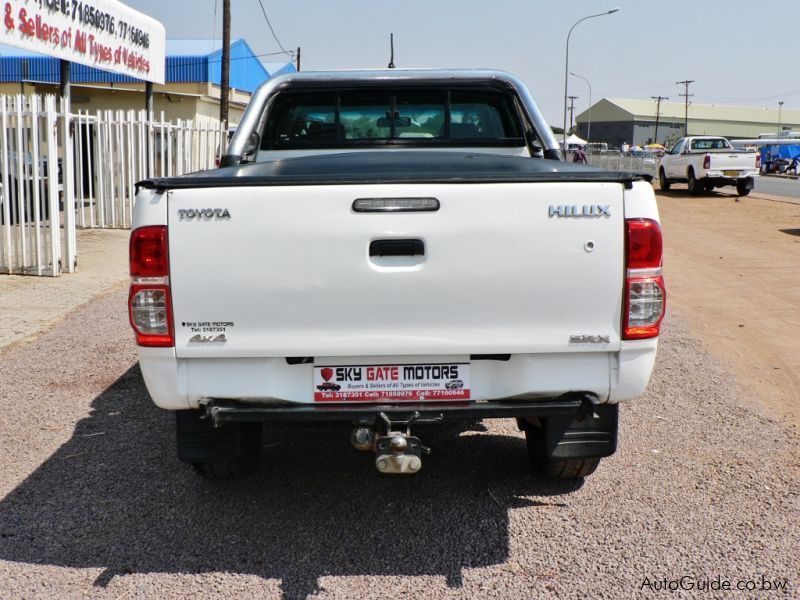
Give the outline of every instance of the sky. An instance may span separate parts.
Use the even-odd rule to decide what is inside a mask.
[[[301,69],[306,70],[385,68],[389,61],[389,33],[395,33],[395,66],[435,68],[493,68],[509,71],[524,80],[550,124],[560,126],[563,114],[565,47],[568,29],[580,18],[619,7],[620,12],[584,21],[575,28],[571,36],[569,70],[590,80],[593,103],[602,98],[647,98],[658,95],[682,102],[680,80],[695,80],[690,89],[692,103],[774,107],[783,99],[785,108],[800,108],[800,76],[793,8],[748,0],[548,0],[320,0],[262,1],[278,41],[269,30],[258,0],[232,0],[232,38],[244,38],[256,54],[277,53],[302,47]],[[163,22],[169,39],[221,38],[221,0],[128,0],[124,3]],[[576,96],[575,115],[589,107],[589,90],[586,81],[570,77],[568,94]],[[283,54],[262,58],[272,62],[282,60]]]

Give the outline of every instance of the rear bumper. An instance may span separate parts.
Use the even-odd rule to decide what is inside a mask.
[[[740,171],[738,176],[726,176],[722,170],[713,170],[707,172],[706,178],[714,181],[716,185],[734,185],[741,180],[755,177],[759,175],[758,170],[744,171]]]
[[[540,432],[543,451],[549,456],[559,458],[603,457],[612,455],[617,449],[618,405],[596,404],[596,396],[584,393],[571,393],[548,401],[526,402],[468,402],[433,406],[429,404],[374,404],[364,405],[340,404],[275,406],[210,399],[203,402],[201,410],[179,411],[177,415],[179,457],[186,462],[204,462],[235,455],[240,441],[239,437],[243,428],[264,422],[326,423],[342,423],[384,431],[388,428],[439,424],[449,421],[494,418],[517,418],[520,429]]]
[[[446,421],[495,418],[528,418],[573,417],[584,407],[594,405],[597,400],[595,395],[576,393],[545,401],[501,401],[483,402],[475,401],[452,403],[357,404],[349,403],[299,404],[298,403],[277,405],[244,403],[221,399],[204,400],[201,405],[206,417],[216,426],[232,422],[268,422],[341,423],[371,425],[382,419],[381,414],[385,415],[392,421],[407,421],[416,414],[416,423],[438,423]]]
[[[535,405],[578,391],[593,394],[602,403],[617,403],[635,399],[644,392],[654,365],[658,338],[654,339],[623,341],[621,352],[577,352],[558,354],[535,354],[511,355],[509,360],[473,360],[471,367],[471,400],[482,407],[482,401],[491,402],[496,406],[524,401]],[[139,347],[140,367],[150,394],[156,405],[167,410],[197,409],[210,398],[218,404],[229,401],[232,405],[281,406],[292,403],[305,410],[314,410],[316,404],[313,397],[313,364],[289,364],[282,358],[176,359],[175,348],[151,348]],[[364,407],[363,402],[353,406]]]

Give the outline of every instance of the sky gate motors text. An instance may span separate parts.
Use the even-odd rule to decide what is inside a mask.
[[[401,368],[403,380],[458,379],[458,365],[406,365],[404,366],[344,367],[337,367],[335,373],[336,381],[397,381],[401,379]]]

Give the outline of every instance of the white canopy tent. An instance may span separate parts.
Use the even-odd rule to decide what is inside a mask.
[[[581,146],[581,147],[585,146],[588,142],[574,134],[572,134],[566,138],[567,149],[574,146]]]

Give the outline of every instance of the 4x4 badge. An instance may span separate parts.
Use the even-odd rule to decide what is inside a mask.
[[[208,336],[197,334],[193,336],[189,339],[189,343],[223,343],[228,342],[224,333],[213,336]]]

